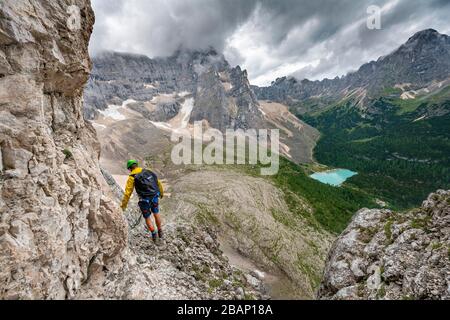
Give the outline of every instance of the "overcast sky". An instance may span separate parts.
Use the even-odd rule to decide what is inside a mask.
[[[212,46],[223,53],[232,65],[239,65],[248,70],[252,84],[267,85],[278,77],[290,75],[315,80],[340,76],[359,68],[362,64],[391,52],[416,32],[428,28],[433,28],[442,33],[450,34],[450,0],[234,0],[91,0],[97,17],[90,49],[93,55],[103,50],[112,50],[145,54],[150,57],[170,55],[181,46],[192,49],[202,49]],[[367,9],[371,4],[381,7],[381,30],[368,30],[367,25]]]

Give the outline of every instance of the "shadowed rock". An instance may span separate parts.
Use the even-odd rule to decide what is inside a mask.
[[[405,213],[397,213],[386,210],[370,210],[364,209],[358,212],[349,226],[335,243],[329,255],[322,284],[319,293],[319,299],[390,299],[394,300],[409,299],[450,299],[450,280],[448,276],[450,271],[449,255],[450,243],[450,191],[441,191],[430,195],[421,208]]]

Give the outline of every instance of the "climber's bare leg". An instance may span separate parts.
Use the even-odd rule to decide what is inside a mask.
[[[150,217],[146,219],[145,220],[146,224],[149,231],[153,233],[154,231],[155,233],[155,229],[153,223],[151,219],[151,217]]]
[[[161,219],[160,214],[154,214],[155,220],[158,230],[158,231],[162,231],[162,223]]]

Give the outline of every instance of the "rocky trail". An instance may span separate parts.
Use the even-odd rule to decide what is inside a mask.
[[[131,231],[129,235],[129,243],[127,251],[123,257],[123,268],[106,270],[103,275],[89,281],[89,285],[82,289],[78,299],[148,299],[152,300],[207,299],[247,299],[262,298],[261,294],[254,289],[246,288],[244,282],[246,278],[230,266],[210,234],[187,225],[168,223],[165,227],[165,238],[154,243],[145,229],[142,225]]]
[[[129,224],[128,247],[122,255],[122,264],[115,265],[96,273],[95,278],[90,278],[86,285],[81,290],[76,299],[155,299],[159,300],[188,299],[266,299],[271,298],[264,294],[265,290],[261,281],[250,274],[245,274],[236,268],[232,267],[220,248],[217,233],[210,229],[194,226],[188,223],[177,220],[175,215],[168,212],[164,214],[164,238],[153,242],[145,226],[136,202],[134,202],[123,216]],[[120,187],[108,173],[103,171],[106,180],[110,186],[118,201],[123,193]]]
[[[301,219],[292,216],[288,227],[276,220],[271,212],[276,209],[286,212],[287,217],[291,215],[279,191],[274,186],[260,178],[255,178],[228,170],[214,170],[210,169],[181,173],[169,180],[171,186],[166,189],[173,194],[169,197],[165,197],[162,202],[162,215],[165,225],[166,238],[155,246],[148,236],[136,202],[132,203],[125,216],[131,229],[129,233],[129,252],[138,258],[137,265],[143,264],[145,270],[148,258],[164,275],[168,269],[180,271],[179,277],[190,284],[190,288],[197,288],[194,292],[181,290],[192,298],[207,297],[213,298],[302,299],[310,299],[314,297],[316,284],[312,281],[320,278],[326,253],[331,244],[331,235],[310,230]],[[122,196],[123,191],[111,175],[103,171],[106,180],[111,187],[118,201]],[[298,272],[300,263],[310,272]],[[198,297],[198,287],[202,295]],[[172,280],[171,274],[167,278]]]

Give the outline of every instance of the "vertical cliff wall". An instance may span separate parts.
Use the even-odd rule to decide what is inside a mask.
[[[82,119],[82,90],[89,76],[91,65],[88,53],[88,44],[94,21],[94,15],[88,0],[35,0],[23,1],[7,0],[0,2],[0,222],[0,298],[49,299],[72,298],[94,270],[99,270],[120,253],[126,244],[126,224],[105,190],[109,190],[101,176],[98,163],[99,147],[94,129]]]

